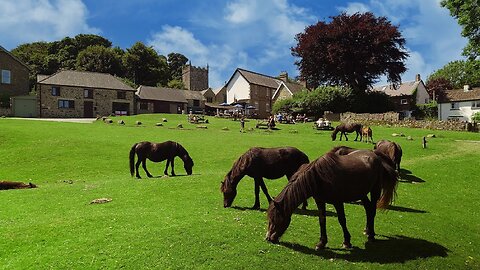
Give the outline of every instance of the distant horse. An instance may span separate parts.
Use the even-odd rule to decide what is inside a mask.
[[[298,170],[301,165],[309,163],[309,160],[306,154],[294,147],[266,148],[252,147],[235,162],[223,181],[220,189],[224,196],[224,207],[230,207],[235,199],[237,192],[237,186],[241,179],[246,175],[254,178],[255,190],[255,202],[252,209],[260,209],[259,190],[261,188],[269,203],[272,199],[269,194],[264,182],[263,178],[272,179],[280,178],[286,175],[288,179]],[[305,199],[303,207],[305,210],[307,203]]]
[[[382,140],[378,142],[374,145],[375,152],[380,152],[387,156],[392,160],[395,165],[397,171],[399,172],[400,170],[400,165],[402,157],[402,149],[399,144],[396,143],[388,140]]]
[[[355,150],[347,154],[340,154],[334,151],[329,152],[309,164],[303,167],[292,176],[291,180],[270,205],[267,212],[269,222],[266,240],[276,243],[289,226],[293,211],[303,200],[313,196],[319,210],[320,236],[320,242],[316,245],[316,249],[322,249],[327,245],[326,220],[326,203],[333,204],[337,212],[339,222],[343,230],[344,238],[343,246],[348,249],[352,246],[350,242],[351,237],[346,225],[346,221],[343,202],[361,200],[365,209],[367,219],[365,232],[369,240],[374,240],[375,233],[374,228],[374,220],[376,213],[376,207],[385,208],[393,201],[398,181],[392,162],[382,154],[377,154],[369,150]],[[368,193],[370,193],[370,199],[368,199]]]
[[[343,123],[339,125],[333,130],[333,131],[331,135],[332,141],[336,141],[336,136],[338,132],[341,132],[340,138],[340,142],[342,140],[342,136],[345,136],[345,140],[348,141],[347,133],[351,133],[355,131],[356,133],[356,137],[354,141],[357,141],[358,137],[359,136],[360,136],[360,140],[362,139],[362,135],[361,131],[362,127],[362,124],[356,123]]]
[[[370,127],[366,126],[362,127],[362,135],[361,140],[366,142],[367,143],[368,143],[370,139],[370,142],[373,143],[372,130]]]
[[[35,188],[37,188],[37,186],[36,185],[32,183],[28,183],[28,184],[22,182],[6,181],[0,181],[0,190],[15,189]]]
[[[134,171],[137,178],[141,178],[139,174],[139,166],[142,162],[142,166],[148,177],[152,177],[146,167],[146,158],[154,162],[159,162],[167,160],[167,163],[164,171],[164,175],[168,175],[167,171],[170,163],[171,163],[171,175],[175,177],[174,166],[174,158],[178,156],[184,161],[184,168],[188,175],[192,175],[192,168],[194,165],[193,161],[184,147],[177,142],[169,141],[161,143],[146,142],[135,143],[131,148],[129,157],[130,165],[130,172],[133,177]],[[134,169],[135,154],[139,157]]]

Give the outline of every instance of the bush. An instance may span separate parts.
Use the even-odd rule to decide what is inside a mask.
[[[412,114],[416,119],[437,119],[438,117],[438,109],[437,102],[433,101],[432,102],[425,104],[416,105],[416,107]]]
[[[473,114],[472,117],[472,122],[479,123],[480,123],[480,112],[477,112]]]

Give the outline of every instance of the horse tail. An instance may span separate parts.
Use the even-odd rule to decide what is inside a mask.
[[[398,182],[398,174],[395,169],[395,166],[389,157],[388,157],[382,153],[374,152],[379,156],[380,156],[382,161],[381,164],[383,172],[381,182],[381,187],[382,193],[377,203],[377,208],[385,209],[393,202],[396,195],[396,190]]]
[[[135,149],[138,143],[135,143],[131,148],[129,155],[129,159],[130,171],[132,177],[134,174],[134,169],[135,153]]]

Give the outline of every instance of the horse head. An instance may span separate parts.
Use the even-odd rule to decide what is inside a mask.
[[[184,162],[184,168],[188,175],[191,175],[192,173],[192,169],[194,165],[194,163],[190,156],[188,155],[186,155],[182,158]]]
[[[266,240],[273,243],[278,243],[279,239],[285,232],[289,225],[291,220],[291,216],[285,214],[285,212],[279,203],[273,200],[269,207],[267,211],[268,225],[266,236]]]
[[[229,177],[228,173],[225,177],[224,181],[221,182],[221,187],[220,189],[223,194],[224,198],[224,207],[226,208],[231,206],[237,194],[237,192],[236,188],[232,188],[232,186],[228,184],[230,180]]]
[[[332,141],[335,141],[336,140],[336,136],[338,131],[337,128],[335,128],[331,135]]]

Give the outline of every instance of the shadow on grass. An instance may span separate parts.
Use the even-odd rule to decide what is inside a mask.
[[[428,213],[428,212],[424,210],[420,210],[406,207],[390,205],[390,206],[387,207],[388,210],[401,212],[418,213]],[[362,202],[358,201],[354,202],[349,202],[349,204],[363,205],[362,204]],[[379,211],[377,208],[377,212]]]
[[[408,170],[404,169],[400,169],[400,175],[399,180],[400,182],[409,183],[421,183],[425,182],[424,180],[412,174],[412,172]]]
[[[294,214],[306,216],[318,216],[318,210],[314,209],[303,209],[297,208],[294,212]],[[263,208],[257,209],[252,209],[251,207],[231,206],[231,208],[242,211],[250,210],[255,211],[265,212],[268,210]],[[337,213],[333,212],[327,210],[326,213],[327,216],[332,216],[337,217]]]
[[[445,247],[436,243],[421,239],[397,235],[392,237],[388,236],[379,236],[385,239],[378,239],[372,243],[366,241],[364,248],[354,247],[352,249],[328,248],[317,251],[313,248],[309,248],[299,244],[284,242],[280,242],[281,246],[309,255],[314,255],[328,259],[334,259],[345,260],[351,262],[364,262],[385,264],[392,263],[403,263],[408,261],[433,257],[447,257],[449,250]]]

